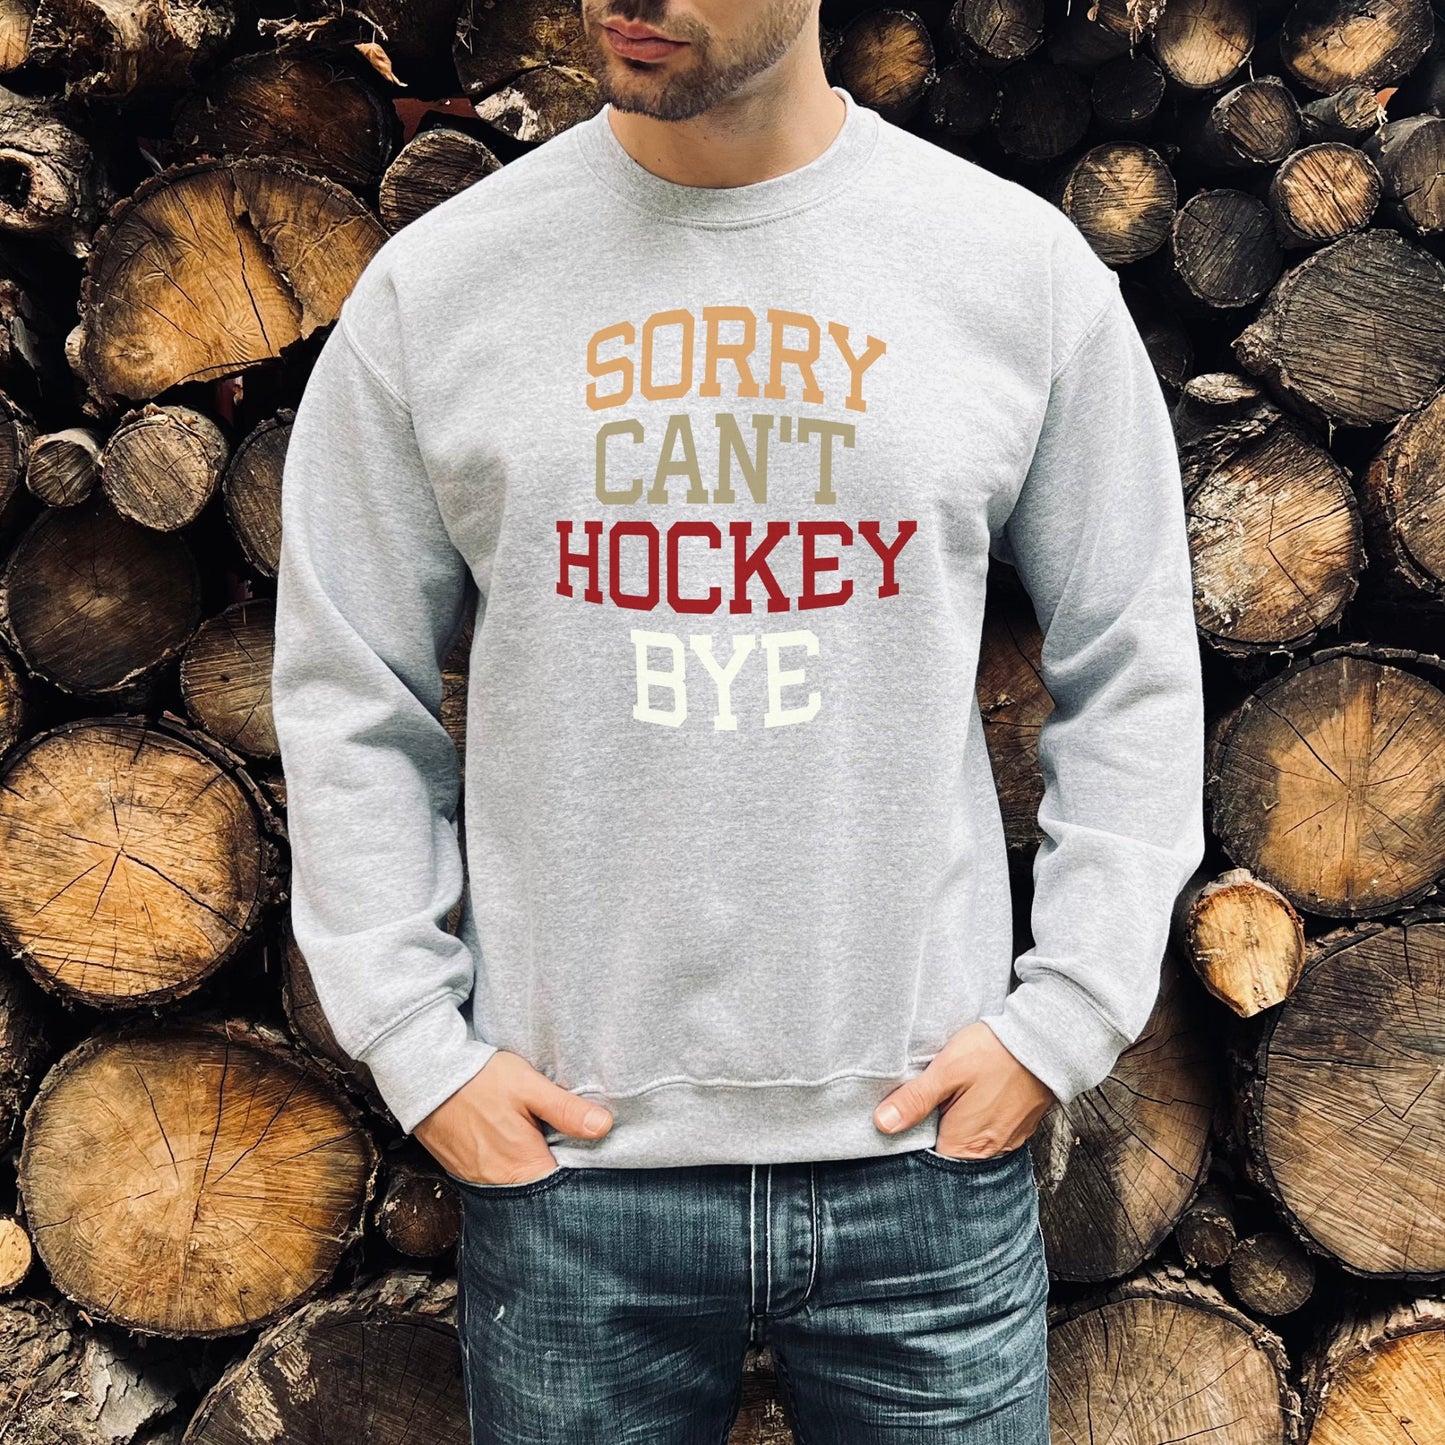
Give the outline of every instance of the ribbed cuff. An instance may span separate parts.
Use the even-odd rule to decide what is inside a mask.
[[[1121,1053],[1133,1042],[1100,1014],[1088,995],[1068,977],[1055,972],[1040,972],[1011,990],[1000,1013],[982,1017],[1007,1050],[1052,1090],[1062,1105],[1103,1081],[1111,1073]]]
[[[472,1038],[456,999],[448,994],[408,1016],[382,1034],[358,1057],[370,1070],[376,1089],[406,1134],[478,1072],[498,1049],[495,1045]]]

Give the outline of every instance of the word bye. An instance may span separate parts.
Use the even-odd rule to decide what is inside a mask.
[[[739,722],[731,706],[731,689],[740,671],[760,641],[765,655],[768,705],[763,718],[765,728],[810,721],[818,711],[822,700],[818,690],[809,691],[806,702],[784,705],[783,688],[806,683],[803,668],[782,668],[779,658],[780,649],[801,647],[811,656],[818,655],[819,641],[811,630],[798,629],[784,632],[733,634],[731,655],[724,663],[715,656],[710,634],[691,634],[687,641],[714,685],[717,707],[713,719],[713,730],[736,730]],[[686,652],[682,639],[669,632],[634,629],[629,633],[635,648],[637,697],[632,714],[637,721],[675,727],[683,725],[688,715],[688,687],[686,677]],[[650,661],[651,649],[662,649],[670,655],[666,667],[654,668]],[[655,689],[671,696],[671,705],[662,709],[652,704]]]

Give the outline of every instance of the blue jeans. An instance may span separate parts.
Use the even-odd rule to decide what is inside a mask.
[[[954,1159],[926,1149],[852,1160],[659,1168],[559,1168],[528,1184],[490,1186],[458,1181],[463,1197],[457,1313],[473,1445],[724,1445],[739,1408],[744,1355],[750,1344],[771,1346],[782,1407],[799,1445],[864,1445],[947,1440],[958,1445],[1049,1445],[1045,1307],[1048,1283],[1031,1150],[1027,1144],[985,1160]]]

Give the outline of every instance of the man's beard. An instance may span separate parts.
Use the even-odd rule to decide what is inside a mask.
[[[765,8],[757,25],[734,42],[726,53],[714,54],[712,37],[704,27],[678,29],[669,22],[667,0],[582,0],[588,27],[589,47],[594,51],[593,71],[602,99],[617,110],[641,113],[663,120],[688,120],[731,98],[745,82],[777,63],[795,42],[812,9],[812,0],[776,0]],[[687,64],[673,73],[662,68],[669,62],[660,62],[656,74],[645,73],[652,67],[629,62],[613,53],[601,33],[602,22],[614,18],[655,26],[671,37],[689,42]]]

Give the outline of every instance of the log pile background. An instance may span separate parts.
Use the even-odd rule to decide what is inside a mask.
[[[331,1040],[287,928],[285,802],[267,696],[282,462],[294,403],[342,298],[385,235],[598,108],[573,5],[521,0],[300,1],[299,8],[225,0],[0,0],[0,939],[0,1434],[7,1442],[466,1441],[453,1311],[458,1202],[451,1183],[395,1124]],[[1045,1118],[1033,1143],[1052,1277],[1051,1387],[1055,1442],[1409,1445],[1445,1439],[1445,850],[1445,57],[1427,1],[964,0],[899,9],[824,3],[828,74],[894,122],[1045,195],[1072,217],[1120,277],[1172,405],[1181,449],[1209,712],[1209,859],[1184,893],[1151,1026],[1101,1087]],[[995,567],[978,688],[1013,849],[1020,949],[1025,946],[1040,780],[1033,745],[1050,702],[1038,679],[1038,625],[1009,568]],[[786,1441],[766,1354],[750,1360],[734,1442]],[[458,650],[447,717],[460,747],[465,675]]]

